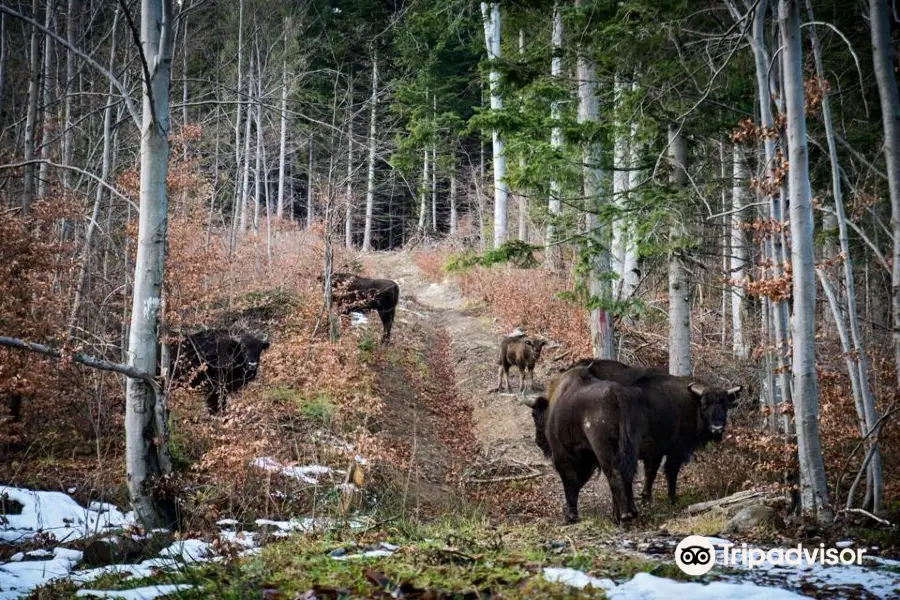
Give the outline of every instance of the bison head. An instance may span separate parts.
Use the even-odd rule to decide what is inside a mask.
[[[535,361],[539,360],[540,358],[543,347],[547,345],[547,341],[539,338],[531,338],[526,342],[533,348],[535,359]]]
[[[738,386],[725,390],[718,388],[711,388],[699,382],[692,382],[688,387],[689,391],[696,397],[700,406],[700,414],[704,425],[710,435],[717,440],[722,438],[727,421],[727,412],[742,387]]]
[[[249,335],[243,335],[240,342],[244,352],[247,370],[254,372],[257,371],[261,357],[262,352],[270,347],[270,342],[266,339],[262,339]]]
[[[550,446],[546,436],[545,428],[546,422],[546,414],[549,406],[549,402],[547,398],[543,396],[529,398],[523,395],[519,397],[521,402],[532,409],[532,416],[535,427],[535,443],[543,452],[546,458],[551,458],[552,455]]]

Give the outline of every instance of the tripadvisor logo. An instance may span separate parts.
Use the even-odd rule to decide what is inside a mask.
[[[849,548],[825,548],[824,544],[810,548],[800,544],[790,548],[774,548],[767,550],[742,544],[737,548],[733,543],[717,543],[722,551],[722,564],[727,567],[740,565],[750,569],[766,566],[797,566],[818,564],[823,566],[848,565],[861,565],[866,550]],[[716,549],[711,540],[703,536],[692,535],[685,538],[675,548],[675,560],[678,567],[686,574],[696,576],[702,575],[710,571],[716,562]]]

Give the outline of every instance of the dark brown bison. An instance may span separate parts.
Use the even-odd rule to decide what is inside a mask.
[[[652,496],[652,487],[659,467],[665,457],[664,470],[668,485],[668,498],[674,505],[677,498],[677,480],[680,469],[690,458],[693,452],[711,442],[721,440],[727,421],[727,412],[741,390],[741,386],[724,389],[712,387],[694,378],[669,375],[660,368],[635,368],[613,360],[587,361],[587,370],[596,378],[636,387],[645,397],[649,409],[646,434],[640,445],[640,458],[644,464],[645,483],[641,496],[648,503]]]
[[[9,412],[9,417],[12,422],[16,422],[20,421],[21,415],[21,410],[23,402],[23,397],[18,394],[11,394],[6,397],[6,402]]]
[[[366,278],[346,273],[332,273],[332,280],[333,298],[343,314],[354,312],[377,311],[382,322],[384,331],[381,343],[386,344],[390,342],[391,331],[396,309],[399,299],[399,287],[397,283],[391,280]]]
[[[221,329],[198,331],[171,348],[173,364],[172,371],[173,380],[181,381],[192,387],[200,388],[205,394],[207,406],[211,415],[225,410],[227,395],[243,387],[257,376],[262,352],[270,346],[269,341],[245,334],[239,338],[233,337],[227,330]]]
[[[551,385],[553,390],[549,399],[543,395],[533,399],[522,397],[524,403],[531,407],[535,428],[535,442],[552,461],[563,483],[566,501],[566,521],[572,523],[578,521],[578,500],[580,491],[598,467],[606,477],[612,494],[614,519],[617,522],[629,521],[638,515],[633,496],[633,484],[638,456],[638,445],[643,435],[646,419],[643,395],[637,390],[613,382],[598,380],[584,367],[577,367],[558,376]]]
[[[534,369],[536,362],[540,359],[543,348],[547,343],[544,339],[517,335],[505,337],[501,342],[500,353],[498,360],[498,383],[497,390],[500,391],[503,387],[504,376],[506,381],[506,392],[512,391],[509,380],[509,371],[512,366],[517,366],[521,374],[520,393],[525,392],[526,372],[531,378],[530,389],[534,389]]]

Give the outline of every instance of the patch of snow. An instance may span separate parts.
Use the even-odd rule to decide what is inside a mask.
[[[126,600],[152,600],[159,597],[175,593],[193,588],[195,586],[188,584],[168,584],[170,585],[150,586],[125,590],[114,590],[110,591],[94,590],[80,590],[76,593],[76,597],[111,598]]]
[[[259,457],[250,462],[250,466],[256,467],[265,471],[278,473],[284,476],[293,478],[314,485],[318,485],[318,476],[328,474],[334,472],[331,468],[320,465],[315,465],[288,467],[284,465],[276,459],[272,457]]]
[[[9,560],[11,561],[9,562],[21,562],[24,558],[25,557],[24,553],[20,552],[18,552],[11,556]]]
[[[68,495],[60,492],[35,491],[0,485],[0,496],[5,496],[23,506],[21,514],[4,515],[4,523],[0,525],[0,541],[12,543],[23,543],[41,532],[53,534],[58,541],[73,541],[114,528],[118,528],[134,522],[132,513],[123,513],[111,504],[101,503],[94,503],[88,508],[82,507]]]
[[[892,559],[885,558],[877,556],[865,556],[864,559],[873,562],[880,565],[896,567],[900,566],[900,560]]]
[[[370,549],[360,553],[350,554],[343,553],[342,548],[331,554],[330,557],[335,560],[346,560],[362,558],[388,557],[394,554],[400,546],[392,545],[394,544],[380,543]]]
[[[55,579],[68,575],[76,563],[82,559],[82,552],[57,547],[52,554],[53,558],[46,560],[12,562],[0,564],[0,600],[11,600],[26,596],[36,587],[43,585]]]
[[[842,549],[851,547],[853,545],[853,541],[849,540],[842,540],[844,541],[839,541],[835,542],[835,546]]]
[[[706,536],[706,539],[711,543],[716,546],[721,545],[728,545],[732,543],[732,542],[728,540],[723,538],[710,536]],[[676,545],[674,541],[672,541],[672,545]]]
[[[218,535],[221,539],[228,542],[242,547],[244,552],[250,550],[254,550],[258,548],[258,544],[255,533],[243,531],[238,532],[232,531],[223,531]]]
[[[368,323],[369,319],[362,313],[358,312],[351,312],[351,326],[359,326]]]
[[[563,568],[545,567],[543,570],[543,577],[548,581],[552,583],[559,583],[580,589],[583,589],[588,586],[598,589],[610,590],[615,589],[616,585],[611,579],[600,579],[590,576],[579,570],[568,568]]]
[[[222,519],[216,522],[220,527],[233,526],[238,525],[238,521],[236,519],[229,518],[225,519]]]
[[[362,456],[358,454],[355,454],[355,459],[359,464],[364,465],[368,464],[368,460]]]
[[[724,598],[731,600],[801,600],[805,597],[793,592],[776,588],[759,586],[751,583],[735,583],[715,582],[708,584],[696,582],[682,582],[654,576],[648,573],[638,573],[631,580],[606,590],[608,600],[670,600],[674,598],[689,598],[693,600],[720,600]]]
[[[71,487],[67,489],[67,493],[70,494],[74,494],[77,490],[77,488],[73,487]]]
[[[297,531],[305,533],[309,533],[317,530],[322,531],[338,527],[344,522],[339,520],[324,517],[314,518],[293,519],[289,521],[277,521],[265,519],[257,519],[254,523],[258,526],[269,526],[277,528],[281,532],[287,533]],[[364,527],[364,522],[359,520],[352,520],[348,522],[351,529],[358,529]]]
[[[53,557],[54,555],[53,551],[46,549],[38,549],[36,550],[30,551],[25,554],[26,557],[39,559]]]
[[[191,539],[176,542],[159,552],[159,556],[166,558],[179,559],[186,563],[199,562],[209,560],[215,556],[215,552],[210,544],[201,540]]]

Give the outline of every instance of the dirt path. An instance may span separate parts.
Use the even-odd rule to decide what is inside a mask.
[[[489,461],[523,464],[544,464],[533,442],[534,431],[530,411],[519,403],[514,396],[487,392],[497,384],[496,356],[499,340],[503,333],[484,310],[473,310],[467,306],[456,282],[448,278],[440,283],[427,281],[408,253],[395,252],[373,255],[367,262],[373,276],[390,278],[400,283],[401,297],[395,330],[399,332],[408,327],[428,327],[445,330],[449,337],[457,395],[469,402],[473,412],[472,417],[475,436],[480,444],[482,457]],[[511,377],[514,386],[518,381],[516,374]]]

